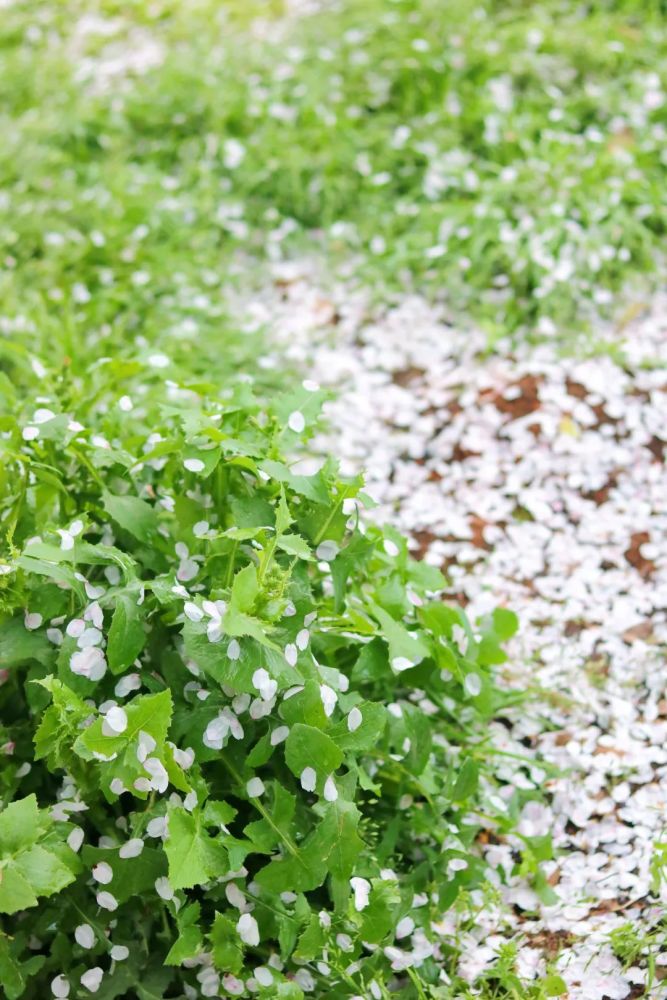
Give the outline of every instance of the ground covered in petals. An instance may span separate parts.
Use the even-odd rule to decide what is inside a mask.
[[[499,890],[498,906],[480,907],[474,931],[460,932],[465,954],[460,971],[472,981],[496,961],[509,936],[519,941],[518,968],[529,979],[544,973],[545,959],[554,957],[573,997],[586,998],[662,995],[658,984],[665,965],[663,912],[667,897],[657,845],[664,837],[667,796],[667,702],[663,664],[667,645],[666,470],[667,379],[663,368],[667,302],[662,295],[637,308],[638,318],[623,331],[609,326],[598,331],[609,350],[590,358],[565,358],[548,342],[536,349],[506,346],[489,358],[482,333],[452,324],[446,312],[415,297],[378,309],[363,293],[319,283],[309,267],[290,265],[277,271],[275,288],[246,305],[248,328],[266,323],[279,350],[338,393],[328,410],[332,430],[316,441],[321,452],[341,454],[347,469],[366,468],[368,489],[380,504],[374,515],[410,534],[413,552],[444,571],[450,580],[449,595],[462,602],[473,619],[499,602],[517,609],[523,627],[511,645],[504,683],[529,694],[528,702],[492,722],[492,745],[509,758],[501,769],[509,796],[518,785],[537,796],[523,808],[515,835],[497,837],[492,824],[480,843]],[[528,844],[541,859],[544,883],[516,860]]]

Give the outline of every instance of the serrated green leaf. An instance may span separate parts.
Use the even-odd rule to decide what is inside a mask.
[[[164,960],[166,965],[180,965],[187,959],[193,958],[203,950],[204,944],[202,932],[199,925],[201,907],[199,903],[193,903],[181,910],[178,915],[177,920],[179,935]]]
[[[218,970],[235,974],[240,972],[243,966],[243,953],[235,926],[230,919],[221,913],[217,911],[209,937],[214,965]]]
[[[277,546],[282,550],[303,560],[313,560],[314,557],[308,544],[302,536],[294,533],[286,533],[278,536],[277,541]]]
[[[326,941],[326,935],[321,921],[318,914],[312,914],[308,926],[298,939],[298,943],[294,953],[294,957],[301,961],[308,962],[320,957]]]
[[[11,803],[0,813],[0,856],[11,855],[35,843],[39,835],[40,816],[35,794],[31,795]]]
[[[0,870],[0,913],[11,914],[37,905],[38,900],[36,895],[26,878],[11,865]]]
[[[203,811],[202,818],[203,823],[208,826],[216,825],[220,827],[225,826],[231,822],[237,814],[237,810],[225,801],[209,800],[205,803]]]
[[[50,819],[39,812],[35,796],[31,795],[9,804],[0,814],[0,913],[11,913],[37,905],[37,896],[49,896],[59,891],[74,880],[76,865],[68,866],[49,842],[38,843],[50,826]],[[72,853],[65,847],[65,851],[73,857]]]
[[[202,826],[200,815],[191,813],[180,807],[171,807],[168,812],[168,835],[165,845],[169,866],[169,881],[174,889],[187,888],[208,882],[210,878],[224,874],[228,870],[227,855],[223,846],[208,835]]]
[[[24,878],[36,895],[41,896],[50,896],[59,891],[74,880],[74,875],[71,869],[61,861],[55,853],[38,844],[34,844],[30,849],[22,852],[15,857],[15,868]]]
[[[296,494],[307,498],[318,504],[329,505],[329,498],[325,483],[320,473],[313,476],[305,476],[292,473],[288,466],[278,461],[266,459],[260,465],[260,469],[272,478],[293,490]]]
[[[138,735],[141,730],[154,737],[159,748],[164,744],[170,724],[172,712],[172,700],[170,691],[166,689],[158,694],[137,696],[124,706],[128,723],[126,730],[121,735],[107,736],[102,732],[103,720],[100,715],[79,737],[74,746],[74,750],[86,759],[91,759],[93,754],[98,753],[106,756],[123,751]]]
[[[268,636],[269,627],[257,618],[240,611],[230,605],[225,614],[223,621],[224,630],[229,636],[236,637],[248,636],[255,639],[261,644],[272,649],[278,649]]]
[[[279,892],[286,890],[306,892],[320,887],[329,873],[338,878],[348,878],[364,845],[357,831],[360,815],[354,804],[340,800],[328,806],[321,821],[295,854],[279,860],[274,860],[258,872],[255,880],[268,891]]]

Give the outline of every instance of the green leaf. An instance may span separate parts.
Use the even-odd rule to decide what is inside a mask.
[[[285,745],[285,759],[288,766],[294,775],[299,778],[306,767],[310,767],[315,770],[320,782],[339,767],[343,758],[343,752],[326,733],[312,726],[297,723],[291,729]]]
[[[364,752],[377,746],[385,730],[387,721],[387,712],[382,704],[370,702],[360,702],[356,707],[361,712],[362,720],[358,728],[350,733],[346,718],[331,728],[328,735],[345,754],[351,751]]]
[[[230,636],[237,637],[248,636],[254,638],[261,644],[272,649],[277,649],[276,645],[268,638],[267,631],[269,627],[257,618],[240,611],[230,603],[223,620],[224,631]]]
[[[201,908],[199,903],[192,903],[179,912],[177,919],[179,935],[164,960],[166,965],[180,965],[187,959],[193,958],[203,950],[204,945],[203,936],[198,923]]]
[[[49,757],[49,767],[66,767],[72,755],[72,745],[78,733],[80,725],[90,714],[90,707],[76,693],[54,676],[44,678],[33,681],[51,693],[52,703],[46,710],[34,735],[35,753],[35,760]]]
[[[407,660],[414,665],[430,655],[429,647],[416,635],[412,633],[378,606],[373,604],[371,608],[373,614],[380,624],[383,635],[389,646],[389,655],[392,666],[396,669],[394,660]]]
[[[118,496],[105,491],[102,498],[105,510],[122,529],[128,532],[141,541],[150,544],[153,540],[157,532],[158,523],[157,514],[154,508],[140,498],[128,495]]]
[[[428,764],[433,741],[433,730],[429,718],[418,709],[404,704],[402,707],[404,724],[410,743],[410,749],[405,759],[405,763],[415,775],[421,775]]]
[[[288,725],[305,723],[323,730],[328,724],[328,720],[324,712],[320,691],[320,685],[315,679],[311,679],[306,682],[303,690],[297,693],[288,699],[283,701],[280,708],[280,714],[282,718]]]
[[[560,997],[568,993],[568,988],[564,979],[558,975],[553,973],[546,976],[543,983],[546,994],[549,997]]]
[[[53,661],[54,655],[54,649],[42,631],[28,631],[25,626],[22,616],[6,620],[0,626],[0,663],[4,667],[14,667],[32,660],[36,660],[45,664]]]
[[[304,1000],[305,995],[302,989],[298,986],[296,982],[290,981],[283,981],[277,984],[272,989],[275,1000]]]
[[[312,914],[308,926],[299,939],[294,955],[298,960],[306,962],[314,960],[321,955],[326,942],[326,935],[318,914]]]
[[[362,940],[377,944],[381,942],[395,928],[397,911],[400,904],[400,895],[397,882],[373,879],[368,905],[363,911],[363,919],[360,932]]]
[[[172,970],[159,966],[146,972],[142,962],[141,978],[135,973],[128,984],[122,988],[124,993],[136,989],[138,996],[138,1000],[163,1000],[168,994],[172,976]],[[117,979],[118,973],[117,968],[112,979]]]
[[[459,773],[452,793],[454,801],[460,802],[474,795],[477,790],[479,782],[479,766],[473,759],[469,758],[464,761]]]
[[[119,673],[132,665],[144,646],[146,638],[139,606],[129,597],[122,594],[117,601],[108,635],[107,650],[107,660],[112,673]]]
[[[102,861],[112,868],[113,876],[107,887],[120,903],[137,897],[142,893],[154,891],[154,880],[167,874],[167,864],[165,855],[163,850],[146,845],[139,856],[128,858],[121,858],[117,848],[100,848],[85,844],[81,852],[82,862],[91,869]]]
[[[15,853],[24,848],[34,844],[38,837],[40,817],[35,794],[32,794],[22,799],[11,803],[0,813],[0,854],[4,856]]]
[[[224,874],[228,869],[227,856],[223,846],[210,837],[202,827],[200,813],[189,813],[181,807],[171,807],[168,811],[168,836],[164,845],[169,865],[169,881],[174,889],[187,888],[208,882],[212,877]]]
[[[311,476],[294,475],[285,464],[274,460],[264,460],[260,465],[261,470],[277,481],[289,487],[300,496],[306,497],[316,503],[323,505],[329,505],[329,496],[321,473]]]
[[[225,801],[209,800],[205,803],[202,820],[206,826],[212,826],[216,825],[220,827],[227,826],[234,818],[237,814],[237,810]]]
[[[15,870],[21,874],[36,895],[41,896],[49,896],[59,891],[74,880],[74,876],[70,868],[62,862],[55,853],[36,843],[29,850],[19,853],[15,860]]]
[[[30,978],[41,968],[45,961],[45,956],[33,956],[25,962],[21,962],[14,956],[17,950],[15,942],[4,934],[0,933],[0,984],[4,991],[2,995],[8,1000],[18,1000],[24,993]]]
[[[519,621],[517,615],[509,609],[501,608],[496,608],[492,615],[492,619],[495,632],[501,642],[505,642],[515,635],[519,626]]]
[[[209,937],[214,966],[221,971],[237,974],[243,969],[243,953],[234,923],[220,912],[216,912],[214,922]]]
[[[127,728],[121,735],[107,736],[102,732],[103,720],[100,715],[79,737],[74,746],[74,751],[86,759],[92,759],[95,753],[107,756],[120,753],[137,737],[141,730],[154,737],[159,748],[164,744],[170,724],[172,712],[172,700],[170,691],[166,689],[158,694],[137,696],[124,706],[128,722]]]
[[[321,390],[310,391],[299,386],[294,390],[282,393],[271,400],[271,409],[277,419],[283,433],[293,434],[288,425],[289,417],[295,411],[302,413],[306,422],[306,428],[311,427],[315,424],[321,411],[323,402],[327,397],[327,393]]]
[[[286,501],[284,488],[281,487],[279,500],[276,509],[275,529],[278,536],[283,534],[293,521]]]
[[[408,563],[408,577],[415,585],[428,591],[439,591],[446,587],[447,582],[440,570],[436,567],[430,565],[422,560],[417,561],[411,559]]]
[[[340,800],[330,805],[322,822],[315,832],[311,848],[315,852],[321,851],[330,873],[337,878],[346,879],[352,874],[356,861],[365,844],[357,832],[361,813],[353,803]]]
[[[386,643],[378,637],[363,646],[354,666],[353,673],[353,680],[358,685],[384,682],[391,674],[388,659],[388,651]]]
[[[294,891],[309,891],[321,886],[328,874],[344,879],[349,877],[364,844],[357,832],[360,815],[354,804],[340,799],[327,807],[322,820],[294,855],[289,856],[282,860],[274,860],[257,873],[256,880],[266,890],[278,893],[287,889]]]
[[[303,560],[313,560],[314,558],[308,544],[302,536],[294,533],[288,533],[277,536],[277,546],[282,550]]]
[[[37,897],[29,883],[21,873],[17,871],[15,867],[5,867],[0,872],[0,913],[10,914],[37,905]]]
[[[266,809],[269,815],[269,819],[262,819],[249,823],[244,829],[244,835],[249,838],[256,850],[269,854],[283,841],[291,839],[291,828],[296,808],[296,797],[283,788],[277,781],[272,781],[268,787],[269,798],[266,803]]]
[[[190,474],[193,474],[200,478],[206,478],[214,471],[222,456],[222,452],[219,447],[209,448],[199,448],[189,445],[183,450],[183,461],[195,460],[203,464],[202,468],[197,467],[196,469],[188,470]]]
[[[250,563],[236,574],[233,581],[231,593],[231,607],[235,610],[241,612],[248,612],[252,610],[254,604],[259,591],[256,568],[254,564]]]
[[[86,599],[84,587],[80,580],[78,580],[73,569],[67,566],[61,566],[47,560],[33,557],[27,551],[15,561],[27,574],[46,577],[50,582],[61,584],[64,588],[72,590],[82,602]],[[30,633],[31,636],[44,638],[44,650],[47,651],[47,640],[38,633]],[[2,635],[0,635],[0,651],[2,648]],[[41,659],[41,657],[35,656],[34,658]]]
[[[532,887],[540,901],[545,906],[552,906],[560,901],[560,897],[554,890],[549,883],[546,876],[542,870],[538,869],[532,880]]]
[[[0,913],[12,913],[36,905],[38,896],[49,896],[59,891],[74,880],[78,861],[66,845],[57,845],[63,849],[63,856],[70,855],[73,864],[68,866],[50,842],[38,843],[51,824],[50,818],[40,814],[35,796],[31,795],[25,798],[9,804],[0,815]]]

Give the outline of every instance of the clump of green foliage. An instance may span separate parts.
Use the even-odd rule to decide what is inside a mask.
[[[244,378],[202,378],[139,345],[119,359],[68,357],[56,345],[47,360],[15,341],[2,378],[2,521],[6,547],[0,567],[0,711],[4,755],[0,776],[0,983],[8,999],[54,995],[151,998],[225,994],[298,997],[306,990],[333,996],[418,996],[442,975],[437,921],[459,895],[484,881],[483,866],[473,849],[477,810],[495,812],[492,780],[484,773],[478,726],[502,701],[490,674],[517,622],[503,609],[476,626],[440,596],[445,582],[437,569],[410,559],[405,541],[390,528],[364,527],[359,511],[370,503],[359,479],[341,479],[331,458],[318,470],[299,469],[291,459],[316,424],[323,395],[311,382],[264,403]]]

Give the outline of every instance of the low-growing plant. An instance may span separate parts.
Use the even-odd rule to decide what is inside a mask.
[[[657,959],[664,953],[667,942],[667,921],[662,917],[650,928],[644,929],[629,921],[615,928],[609,935],[609,941],[614,954],[626,969],[639,965],[646,969],[646,980],[645,985],[647,990],[653,989],[659,981]]]
[[[342,478],[330,458],[315,472],[292,460],[317,421],[324,394],[308,382],[265,405],[243,378],[193,380],[164,354],[98,360],[86,370],[86,357],[39,359],[17,344],[1,380],[1,516],[6,548],[0,568],[0,640],[3,765],[0,769],[0,982],[5,997],[134,997],[261,996],[424,997],[442,981],[442,916],[461,890],[472,891],[484,880],[483,864],[473,849],[478,814],[502,807],[479,752],[479,725],[502,701],[489,672],[517,624],[511,611],[499,610],[477,626],[443,598],[444,579],[437,569],[410,559],[406,541],[394,531],[365,524],[359,509],[371,505],[359,479]]]

